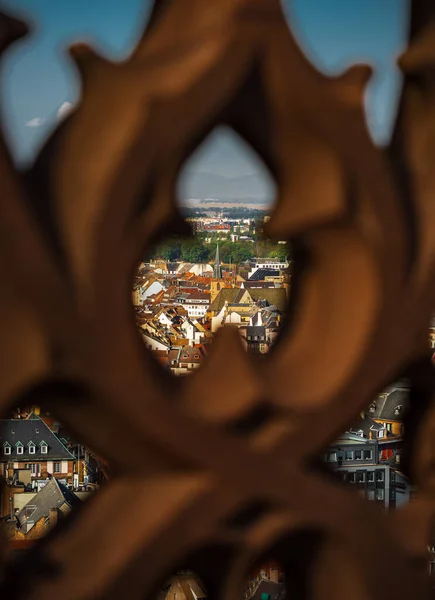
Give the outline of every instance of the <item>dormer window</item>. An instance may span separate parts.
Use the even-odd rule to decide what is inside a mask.
[[[47,454],[48,450],[48,446],[46,442],[44,441],[43,440],[40,444],[40,449],[42,454]]]
[[[28,448],[29,454],[35,454],[36,450],[35,444],[34,444],[31,440],[28,445]]]
[[[39,429],[37,429],[39,428],[35,429],[35,433],[38,434],[39,434]]]
[[[5,442],[3,446],[4,454],[6,455],[10,455],[11,453],[11,447],[9,443],[7,442]]]
[[[22,455],[24,452],[24,448],[22,443],[21,442],[17,442],[16,445],[17,453],[18,455]]]
[[[395,409],[395,415],[399,415],[401,413],[402,409],[402,405],[398,405]]]

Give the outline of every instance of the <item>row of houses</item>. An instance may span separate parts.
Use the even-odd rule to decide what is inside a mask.
[[[134,300],[138,328],[145,344],[160,364],[177,375],[184,374],[197,368],[206,357],[214,335],[221,326],[233,326],[239,330],[243,344],[256,355],[266,354],[276,340],[282,321],[289,294],[289,286],[282,268],[289,266],[284,262],[269,262],[254,261],[241,269],[226,270],[221,266],[218,245],[214,265],[192,265],[184,263],[165,263],[161,261],[154,264],[142,264],[135,281]],[[258,279],[259,274],[269,273],[268,279]]]
[[[17,409],[14,418],[0,420],[0,478],[2,482],[0,489],[0,518],[3,520],[12,549],[23,549],[43,535],[57,523],[58,519],[66,516],[72,508],[97,490],[99,486],[107,477],[107,464],[84,445],[76,443],[68,434],[63,427],[48,415],[38,415],[39,408],[35,407],[30,410]]]

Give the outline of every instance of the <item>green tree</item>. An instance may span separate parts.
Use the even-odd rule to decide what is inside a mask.
[[[220,244],[219,250],[221,262],[227,263],[229,259],[229,257],[231,253],[232,244],[230,242],[226,242],[221,245]],[[215,247],[214,250],[212,258],[214,259],[215,257]]]
[[[195,240],[185,240],[181,245],[181,257],[183,261],[194,263],[199,263],[206,262],[208,258],[209,251],[207,247],[203,244]]]
[[[171,261],[176,260],[180,258],[180,246],[179,242],[174,241],[170,242],[163,243],[156,247],[153,253],[154,258],[159,258],[167,261]]]
[[[287,245],[278,245],[278,248],[270,252],[269,256],[278,260],[282,262],[288,260],[289,256],[289,250]]]
[[[253,258],[253,250],[250,244],[241,242],[236,242],[231,245],[230,251],[231,257],[231,262],[237,264],[247,261]]]

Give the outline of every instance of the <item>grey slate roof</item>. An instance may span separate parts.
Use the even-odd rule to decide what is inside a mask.
[[[68,510],[81,503],[81,500],[72,492],[62,484],[58,482],[55,478],[51,478],[49,482],[38,492],[36,496],[29,501],[17,515],[18,524],[20,528],[24,529],[26,533],[43,517],[48,517],[50,513],[50,509],[54,508],[64,510],[66,505],[67,510]]]
[[[382,429],[383,425],[375,421],[372,417],[366,415],[363,417],[359,416],[358,419],[352,426],[349,430],[350,433],[355,433],[361,430],[363,431],[364,437],[368,438],[371,430],[376,432]]]
[[[215,311],[220,312],[227,301],[230,304],[238,304],[240,300],[247,291],[239,288],[222,288],[216,297],[213,301],[210,306],[210,311]]]
[[[251,338],[255,336],[265,339],[266,337],[266,330],[264,326],[248,326],[246,329],[246,334],[247,338]]]
[[[65,460],[75,460],[75,458],[45,423],[42,419],[37,417],[29,419],[4,419],[0,420],[0,460],[18,461]],[[6,455],[3,450],[5,442],[11,446],[11,454]],[[23,454],[17,454],[17,441],[24,445]],[[42,454],[40,443],[44,441],[47,445],[47,453]],[[29,454],[29,445],[32,441],[35,446],[35,454]]]
[[[257,281],[264,280],[266,276],[267,277],[278,277],[280,276],[280,272],[279,270],[271,269],[264,269],[260,268],[250,276],[248,281]]]
[[[388,421],[403,421],[404,415],[409,403],[409,390],[406,388],[396,388],[391,391],[379,396],[372,404],[368,411],[368,415],[373,418],[376,419]]]

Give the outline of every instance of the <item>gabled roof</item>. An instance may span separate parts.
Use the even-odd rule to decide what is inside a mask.
[[[383,428],[383,426],[375,421],[374,419],[367,415],[361,416],[361,414],[349,430],[350,433],[354,433],[359,431],[363,431],[364,437],[369,438],[371,431],[377,432]]]
[[[277,308],[281,313],[285,312],[287,305],[287,297],[285,288],[281,287],[281,288],[273,288],[254,289],[250,289],[249,292],[254,301],[257,302],[261,300],[266,300],[267,304],[272,305]]]
[[[220,312],[225,304],[226,301],[229,304],[237,304],[243,296],[244,294],[249,293],[248,291],[243,289],[237,288],[222,288],[216,297],[213,301],[210,306],[210,311],[215,311]]]
[[[204,357],[204,352],[202,347],[196,347],[186,346],[182,348],[181,353],[179,357],[179,363],[201,363]]]
[[[402,422],[404,418],[404,415],[409,404],[409,390],[406,388],[396,388],[378,396],[368,409],[369,416],[376,420],[377,419],[384,421],[393,421]]]
[[[37,495],[30,500],[17,515],[18,525],[26,534],[42,517],[48,517],[50,513],[50,509],[55,508],[67,512],[75,506],[81,503],[81,500],[72,492],[62,484],[58,482],[55,478],[51,478],[43,488],[39,491]]]
[[[12,454],[8,455],[8,459],[15,454],[16,443],[21,442],[24,447],[24,453],[19,455],[20,461],[51,460],[74,460],[75,458],[45,423],[43,420],[38,417],[34,416],[29,419],[6,419],[0,420],[0,448],[6,441],[12,448]],[[36,446],[36,454],[29,454],[28,449],[30,441]],[[47,444],[49,452],[42,454],[40,444],[44,442]],[[2,459],[2,455],[0,451],[0,462]]]

